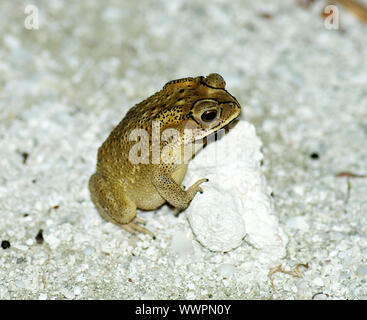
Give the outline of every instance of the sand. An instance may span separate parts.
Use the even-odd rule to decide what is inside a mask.
[[[339,30],[326,29],[320,14],[327,2],[319,1],[305,9],[294,1],[219,1],[146,1],[139,3],[128,1],[68,1],[33,1],[39,12],[39,29],[25,29],[25,1],[2,1],[0,5],[0,218],[0,240],[4,249],[0,247],[0,299],[367,299],[367,177],[354,176],[367,174],[367,26],[341,7]],[[158,237],[154,241],[147,235],[132,236],[99,216],[90,200],[87,185],[89,177],[95,170],[97,149],[130,107],[157,91],[169,80],[189,76],[206,75],[212,72],[220,73],[227,82],[227,88],[244,107],[244,119],[254,125],[263,146],[262,171],[271,190],[276,215],[289,240],[284,258],[274,261],[261,250],[245,244],[227,253],[211,252],[196,241],[184,213],[177,218],[167,206],[153,212],[138,213]],[[341,171],[354,174],[340,176]]]

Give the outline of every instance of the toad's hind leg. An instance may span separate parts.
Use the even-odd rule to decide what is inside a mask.
[[[153,236],[152,232],[136,223],[145,223],[142,219],[136,217],[136,206],[122,190],[117,191],[113,190],[103,177],[101,174],[96,173],[91,176],[89,183],[89,188],[92,200],[101,216],[107,220],[120,226],[131,233],[135,233],[136,231],[148,234]]]

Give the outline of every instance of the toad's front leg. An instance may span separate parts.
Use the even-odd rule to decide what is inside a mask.
[[[197,181],[185,191],[180,184],[179,184],[173,179],[172,174],[176,168],[168,165],[160,166],[160,167],[155,173],[153,177],[153,184],[156,188],[159,194],[168,202],[175,207],[175,212],[181,211],[187,208],[190,203],[195,196],[197,192],[204,192],[200,186],[203,182],[207,182],[209,179],[204,178]]]

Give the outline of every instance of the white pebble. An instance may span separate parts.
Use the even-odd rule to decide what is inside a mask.
[[[324,282],[322,278],[318,277],[314,279],[313,278],[312,284],[315,286],[320,286],[320,287],[324,285]]]
[[[15,284],[18,288],[25,288],[25,285],[23,281],[21,280],[17,280],[16,279]]]
[[[44,237],[45,240],[51,248],[53,250],[54,250],[60,245],[61,241],[61,240],[54,235],[52,234],[45,234]]]
[[[65,288],[63,288],[62,287],[61,292],[67,299],[73,299],[75,296],[74,292],[72,292]]]
[[[84,282],[86,279],[84,275],[82,274],[78,274],[76,278],[76,281],[79,282]]]
[[[287,220],[286,222],[286,226],[292,229],[295,229],[300,230],[306,232],[309,230],[309,226],[306,220],[303,216],[295,216],[297,217],[292,217]]]
[[[293,192],[298,195],[301,196],[303,196],[305,192],[305,190],[304,186],[300,185],[297,185],[293,186]]]
[[[38,299],[41,300],[47,300],[48,297],[46,293],[42,293],[40,294]]]
[[[172,238],[171,243],[172,250],[181,256],[183,256],[194,253],[193,252],[193,247],[191,242],[183,231],[179,231],[174,234]]]
[[[113,8],[107,8],[103,10],[102,15],[103,20],[108,21],[113,21],[118,20],[121,16],[121,11],[117,9]]]
[[[305,294],[307,287],[307,282],[305,280],[301,279],[299,281],[298,280],[296,285],[297,287],[297,291],[298,295],[303,296]]]
[[[21,43],[19,39],[11,35],[5,35],[3,39],[4,44],[8,47],[13,50],[18,49],[21,45]]]
[[[192,300],[196,299],[196,297],[195,293],[190,291],[190,292],[187,293],[186,298],[188,300]]]
[[[94,254],[96,251],[94,247],[88,246],[84,251],[85,255],[89,256],[90,255]]]
[[[146,293],[141,296],[141,300],[153,300],[155,299],[153,295],[149,293]]]
[[[223,263],[225,264],[220,265],[218,269],[219,274],[223,276],[224,277],[229,277],[233,274],[235,273],[236,269],[237,268],[233,265],[228,263]]]
[[[28,250],[28,246],[18,244],[14,244],[16,245],[13,245],[13,249],[14,248],[18,249],[22,251],[26,251]]]
[[[78,295],[82,292],[82,288],[78,286],[77,285],[74,289],[74,294],[77,295]]]
[[[361,277],[365,277],[367,274],[367,266],[365,265],[361,265],[357,268],[357,272],[356,270],[358,276]]]

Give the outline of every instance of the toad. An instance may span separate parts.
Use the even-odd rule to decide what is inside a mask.
[[[137,216],[137,209],[146,210],[155,210],[167,202],[175,208],[175,214],[187,208],[197,192],[203,192],[200,185],[208,180],[204,178],[197,181],[186,190],[181,184],[187,171],[188,165],[185,148],[202,140],[224,128],[239,117],[241,110],[240,104],[225,88],[226,83],[219,74],[212,73],[207,76],[190,77],[171,81],[166,84],[163,89],[131,108],[98,150],[97,165],[96,172],[90,177],[89,188],[92,200],[101,216],[132,233],[141,232],[153,235],[151,231],[143,227],[144,221]],[[190,157],[194,155],[197,150],[193,151],[190,146]],[[157,130],[163,133],[157,135]]]

